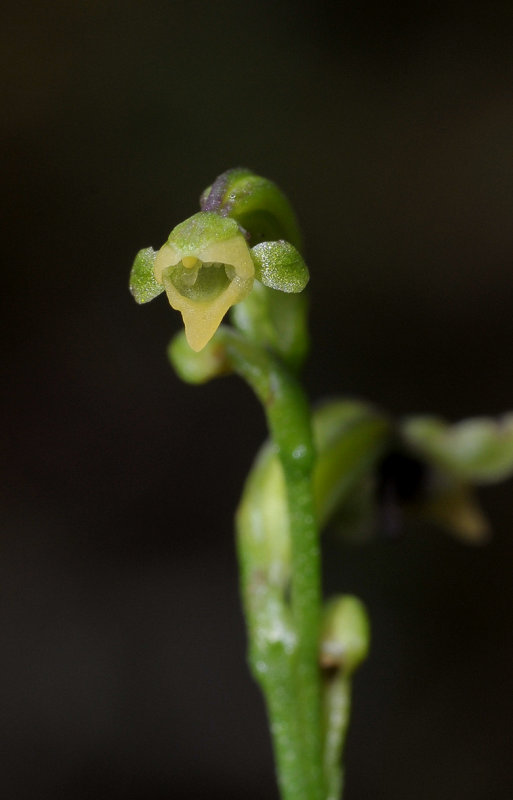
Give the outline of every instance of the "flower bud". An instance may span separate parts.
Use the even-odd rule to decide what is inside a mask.
[[[358,598],[348,595],[341,595],[333,598],[326,604],[321,625],[320,661],[322,667],[342,669],[347,676],[351,675],[367,656],[370,643],[370,627],[367,613],[363,604]]]

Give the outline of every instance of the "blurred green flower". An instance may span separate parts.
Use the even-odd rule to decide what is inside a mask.
[[[499,419],[470,419],[452,425],[431,417],[410,417],[396,423],[376,407],[356,400],[340,399],[324,403],[313,412],[313,425],[317,456],[313,477],[319,525],[339,531],[345,540],[363,541],[377,534],[392,536],[400,534],[409,520],[422,519],[435,524],[467,543],[482,543],[489,533],[489,524],[480,507],[475,491],[475,486],[508,478],[513,474],[513,414]],[[284,531],[287,512],[285,486],[279,461],[270,443],[263,448],[253,470],[266,490],[260,493],[254,519],[259,518],[259,530],[269,530],[269,541],[281,541],[276,530]]]
[[[489,525],[476,498],[472,487],[502,481],[513,474],[513,414],[509,413],[496,420],[489,418],[472,418],[451,424],[432,416],[418,416],[405,419],[401,426],[401,436],[412,457],[429,467],[422,492],[416,500],[417,511],[437,522],[469,542],[479,542],[485,539],[489,531]]]
[[[341,509],[345,514],[352,513],[357,523],[356,534],[375,530],[391,535],[399,533],[408,519],[417,518],[434,523],[465,542],[475,545],[484,542],[490,533],[490,526],[477,498],[475,487],[503,480],[513,475],[513,415],[509,414],[497,420],[486,418],[474,418],[451,424],[433,416],[411,416],[396,424],[387,448],[346,509]],[[355,510],[362,512],[359,518]]]

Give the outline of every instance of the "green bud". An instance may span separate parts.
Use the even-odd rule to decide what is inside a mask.
[[[150,301],[162,293],[164,289],[162,285],[156,281],[154,274],[154,265],[156,254],[153,248],[149,247],[138,252],[132,266],[129,285],[130,291],[137,303],[142,304]]]
[[[178,376],[184,381],[191,384],[202,384],[214,378],[232,372],[227,360],[224,345],[215,339],[210,340],[200,352],[193,351],[187,342],[185,334],[182,330],[173,338],[168,347],[168,357]]]
[[[289,521],[285,480],[282,467],[273,445],[269,443],[262,447],[254,463],[246,482],[236,517],[240,556],[249,573],[262,572],[262,584],[285,588],[289,580],[291,559]]]
[[[356,597],[349,595],[341,595],[333,598],[325,605],[321,625],[320,652],[320,660],[322,668],[334,668],[342,670],[346,676],[352,675],[357,667],[361,664],[368,654],[370,643],[370,624],[366,610],[362,602]]]

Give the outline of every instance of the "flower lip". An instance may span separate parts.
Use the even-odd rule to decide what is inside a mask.
[[[161,248],[156,257],[154,267],[155,280],[164,286],[171,306],[182,313],[187,341],[193,350],[201,350],[214,334],[229,308],[246,297],[252,289],[255,271],[248,245],[235,221],[211,212],[199,212],[174,229],[165,245]]]
[[[163,273],[168,267],[175,266],[181,262],[187,269],[196,267],[197,261],[207,264],[225,264],[233,267],[237,275],[242,278],[254,277],[254,264],[250,254],[248,245],[235,220],[210,212],[199,212],[176,227],[171,233],[166,244],[157,253],[154,266],[155,278],[159,284],[163,284]]]
[[[206,263],[196,260],[196,265],[189,267],[182,262],[175,266],[168,268],[165,272],[164,281],[170,281],[176,289],[182,296],[194,301],[201,302],[211,301],[219,296],[224,291],[235,276],[234,267],[220,263]]]

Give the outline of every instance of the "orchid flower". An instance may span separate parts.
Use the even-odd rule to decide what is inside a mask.
[[[237,209],[244,204],[244,222],[260,218],[252,208],[253,218],[248,218],[247,206],[252,189],[262,201],[262,184],[268,185],[267,191],[272,200],[278,192],[283,203],[285,198],[274,185],[244,170],[237,170],[230,181],[222,175],[224,193],[230,196],[230,204],[224,208],[219,201],[209,203],[203,199],[203,208],[213,209],[198,212],[174,228],[163,246],[156,252],[151,248],[140,250],[135,259],[130,276],[130,290],[138,303],[145,303],[165,291],[172,308],[181,312],[188,344],[196,352],[201,351],[213,336],[229,308],[245,299],[252,290],[255,279],[268,288],[287,293],[298,293],[304,289],[309,277],[307,268],[299,252],[294,245],[283,239],[260,241],[251,248],[250,241],[261,237],[242,227],[237,218]],[[207,199],[213,192],[216,198],[221,198],[217,179],[208,191]],[[273,230],[281,230],[277,222]]]

